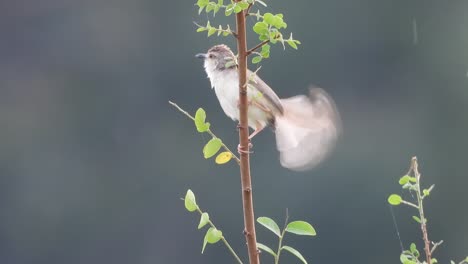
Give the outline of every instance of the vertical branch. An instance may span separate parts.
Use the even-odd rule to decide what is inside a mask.
[[[247,46],[246,35],[245,10],[236,14],[236,31],[238,35],[237,40],[238,56],[239,94],[239,109],[240,113],[239,124],[239,131],[240,149],[244,151],[240,151],[240,167],[242,191],[243,208],[244,216],[244,233],[246,238],[250,263],[253,264],[259,264],[259,258],[256,243],[256,239],[254,215],[252,191],[249,158],[249,140],[248,119],[247,115],[248,109],[247,84]],[[236,0],[237,3],[242,0]]]
[[[420,179],[421,176],[418,170],[418,166],[417,159],[416,157],[413,157],[411,163],[411,167],[415,176],[417,185],[417,192],[418,206],[421,222],[421,229],[425,246],[424,247],[426,258],[426,263],[431,264],[432,258],[432,252],[430,248],[430,241],[428,237],[426,219],[424,215],[423,204],[421,192]]]

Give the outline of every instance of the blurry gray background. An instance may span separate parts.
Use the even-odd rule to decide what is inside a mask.
[[[232,38],[206,38],[205,34],[196,33],[193,21],[206,24],[207,15],[198,16],[195,1],[125,0],[64,1],[56,0],[17,0],[0,2],[0,263],[88,264],[93,263],[235,263],[222,244],[209,245],[204,254],[200,254],[204,232],[196,229],[199,215],[186,212],[180,199],[189,187],[194,191],[202,208],[207,210],[237,251],[245,258],[245,252],[238,169],[234,162],[222,167],[202,158],[201,149],[210,137],[197,133],[192,123],[167,103],[171,99],[192,113],[200,106],[205,108],[214,131],[230,146],[237,146],[236,124],[223,114],[199,61],[193,55],[221,42],[236,47]],[[424,184],[437,184],[426,206],[430,239],[446,241],[434,257],[445,263],[450,259],[459,260],[468,254],[467,159],[468,139],[468,0],[440,1],[303,0],[299,1],[265,1],[270,5],[262,10],[284,13],[288,28],[302,43],[298,51],[274,46],[271,59],[264,62],[260,74],[283,98],[304,93],[309,83],[324,87],[337,102],[344,124],[344,135],[332,157],[318,168],[302,174],[283,169],[278,161],[273,134],[268,130],[255,138],[252,168],[256,216],[270,216],[282,224],[287,207],[292,220],[306,219],[315,226],[319,235],[314,238],[287,236],[285,242],[301,251],[311,263],[399,263],[400,244],[386,200],[390,193],[402,193],[396,180],[407,171],[411,156],[418,155]],[[394,212],[404,246],[415,240],[421,248],[419,227],[411,220],[412,210],[396,207]],[[258,226],[258,241],[276,247],[275,236]],[[284,263],[299,263],[296,259],[284,254]],[[221,12],[212,22],[227,21]],[[413,20],[417,23],[417,44],[414,39]],[[270,256],[263,256],[263,263],[272,263]],[[256,44],[257,40],[250,36],[249,46]]]

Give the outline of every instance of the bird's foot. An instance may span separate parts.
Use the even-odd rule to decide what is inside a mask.
[[[247,150],[246,150],[239,144],[237,149],[239,154],[245,153],[244,154],[248,153],[252,153],[254,152],[249,150],[252,148],[253,148],[253,144],[249,142],[248,145]]]

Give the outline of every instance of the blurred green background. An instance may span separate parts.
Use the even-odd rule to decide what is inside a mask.
[[[200,151],[209,137],[197,133],[192,123],[167,103],[171,99],[192,113],[201,105],[206,110],[213,129],[230,146],[237,146],[236,124],[223,114],[199,60],[193,55],[221,42],[236,47],[232,38],[207,37],[196,32],[194,22],[206,24],[207,15],[198,16],[195,1],[125,0],[74,1],[70,0],[15,0],[0,3],[0,263],[76,264],[81,263],[235,263],[222,244],[209,245],[204,254],[200,254],[204,232],[197,230],[198,215],[186,212],[180,199],[191,187],[203,209],[207,210],[237,251],[245,257],[241,203],[240,180],[235,162],[222,167],[204,159]],[[466,171],[468,142],[468,0],[439,1],[324,0],[266,1],[269,6],[262,10],[284,13],[288,28],[302,43],[298,51],[272,47],[272,58],[263,63],[260,75],[282,98],[305,93],[309,84],[324,87],[336,101],[344,123],[344,135],[332,157],[313,171],[298,173],[283,169],[279,163],[272,133],[268,130],[255,138],[252,169],[256,215],[273,217],[282,224],[287,207],[291,220],[311,221],[319,234],[314,238],[286,236],[286,243],[300,250],[311,263],[399,263],[400,244],[386,199],[390,193],[402,193],[396,180],[407,171],[411,156],[418,155],[425,185],[437,184],[426,206],[430,239],[446,241],[434,256],[445,263],[450,259],[459,260],[468,255],[468,180]],[[419,228],[411,219],[412,210],[398,207],[394,211],[403,245],[416,241],[421,248]],[[277,242],[271,233],[257,226],[259,241],[272,246]],[[284,263],[297,263],[296,259],[284,254]],[[414,38],[413,21],[417,24],[417,43]],[[212,21],[226,21],[222,13]],[[249,47],[258,42],[250,35]],[[263,263],[271,263],[271,258],[265,255]]]

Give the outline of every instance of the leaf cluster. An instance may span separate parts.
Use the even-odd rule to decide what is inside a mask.
[[[295,256],[305,264],[307,264],[306,260],[300,252],[292,247],[285,245],[281,245],[286,232],[293,234],[299,235],[312,236],[316,236],[316,232],[312,225],[305,221],[296,221],[290,222],[285,224],[285,227],[282,231],[277,224],[273,219],[266,217],[258,217],[257,222],[279,237],[278,248],[276,252],[272,249],[264,244],[257,242],[257,247],[273,256],[275,260],[275,264],[279,262],[280,255],[283,250],[287,251]]]
[[[224,0],[213,1],[207,0],[198,0],[195,5],[200,9],[198,11],[200,15],[204,11],[207,13],[212,13],[214,17],[220,10],[224,10],[225,17],[234,14],[244,12],[246,16],[254,16],[257,21],[252,27],[252,30],[258,35],[258,39],[262,42],[254,48],[250,50],[249,54],[256,54],[252,59],[252,63],[256,64],[261,62],[262,60],[270,57],[270,46],[268,43],[274,44],[281,43],[285,49],[285,42],[294,49],[298,49],[299,41],[293,38],[292,33],[290,33],[289,38],[284,38],[282,30],[287,28],[287,24],[284,20],[284,17],[282,13],[274,14],[269,12],[262,14],[258,8],[256,13],[251,13],[250,10],[258,4],[267,7],[266,3],[260,0],[248,0],[236,1],[230,0],[228,4],[224,4]],[[229,36],[230,35],[237,36],[235,32],[232,31],[229,25],[225,27],[220,25],[216,26],[212,26],[208,20],[206,25],[202,26],[198,24],[197,32],[203,32],[207,31],[207,35],[211,36],[217,33],[217,35]],[[257,52],[255,50],[261,47],[261,51]]]
[[[228,162],[234,157],[233,153],[228,150],[223,143],[222,140],[216,137],[211,133],[210,134],[212,137],[205,145],[203,148],[203,154],[205,159],[209,159],[219,152],[220,149],[224,146],[227,151],[219,153],[215,159],[216,164],[223,164]],[[200,107],[196,112],[194,119],[194,122],[198,132],[202,133],[205,132],[210,132],[210,123],[206,121],[206,112]]]

